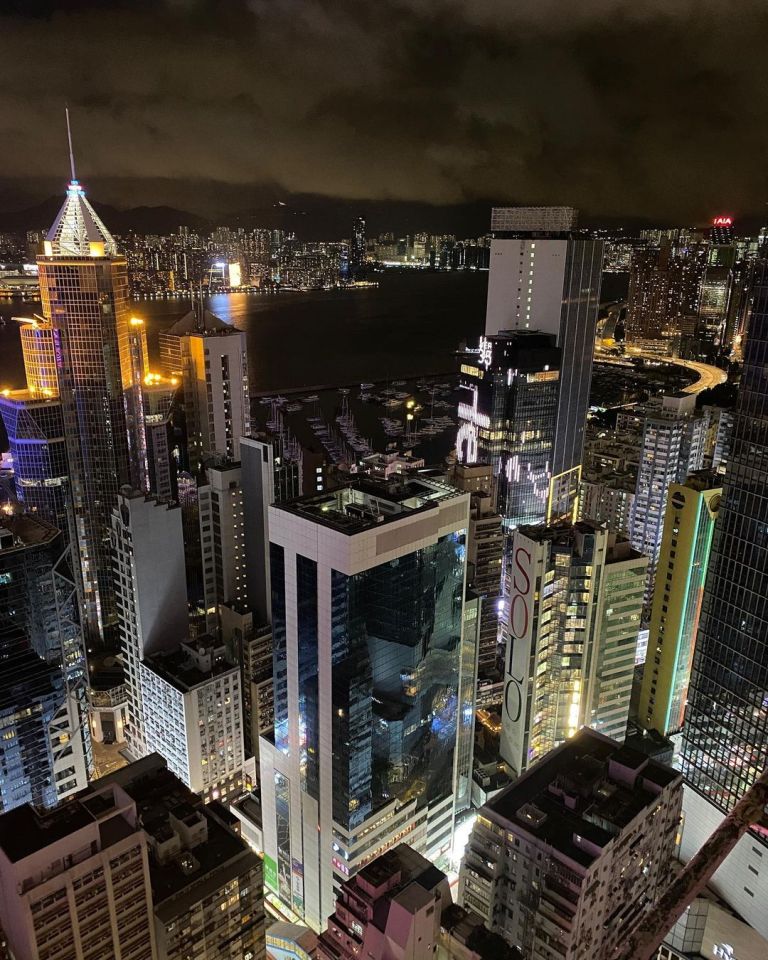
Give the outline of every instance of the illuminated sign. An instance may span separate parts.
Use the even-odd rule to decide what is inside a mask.
[[[524,711],[527,695],[528,678],[533,616],[533,585],[534,577],[531,547],[533,543],[517,532],[514,537],[512,555],[511,588],[507,626],[508,634],[502,716],[501,756],[519,775],[522,771],[526,717]]]
[[[731,227],[733,224],[733,218],[729,216],[718,216],[713,219],[712,224],[716,227]]]
[[[712,949],[713,957],[717,960],[735,960],[734,949],[730,944],[724,943],[714,944]]]
[[[492,345],[491,341],[484,337],[481,337],[479,344],[480,362],[487,368],[489,367],[492,361]]]
[[[463,422],[460,427],[457,434],[456,444],[457,450],[457,461],[472,464],[477,461],[478,450],[477,431],[475,425],[469,422]]]

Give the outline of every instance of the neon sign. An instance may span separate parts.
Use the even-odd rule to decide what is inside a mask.
[[[733,218],[729,216],[716,216],[712,222],[714,227],[731,227],[733,224]]]

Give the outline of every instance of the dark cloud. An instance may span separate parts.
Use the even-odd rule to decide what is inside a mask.
[[[630,215],[695,221],[718,209],[760,213],[768,199],[766,176],[768,93],[763,64],[768,36],[768,13],[762,0],[542,0],[243,0],[110,3],[17,3],[15,11],[0,17],[0,176],[28,194],[32,185],[67,174],[62,104],[71,106],[82,179],[97,178],[107,203],[172,202],[206,212],[238,195],[235,188],[266,184],[273,190],[358,200],[460,203],[480,198],[573,203],[597,215]],[[176,181],[173,197],[158,195],[158,185]]]

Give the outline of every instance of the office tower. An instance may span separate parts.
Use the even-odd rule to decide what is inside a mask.
[[[160,335],[160,351],[163,373],[170,378],[177,377],[182,379],[190,469],[197,474],[205,461],[215,458],[236,462],[240,457],[240,438],[250,436],[250,407],[245,333],[225,323],[201,305],[197,311],[191,311]]]
[[[288,459],[282,454],[281,445],[277,439],[261,438],[242,438],[240,447],[241,463],[241,475],[245,529],[245,562],[247,581],[247,592],[251,607],[262,622],[271,622],[271,595],[269,557],[269,532],[268,528],[269,506],[299,496],[301,489],[301,468],[299,463]]]
[[[366,244],[366,223],[363,218],[359,217],[354,220],[353,225],[352,237],[349,250],[349,267],[351,275],[354,279],[358,279],[363,275],[365,268]]]
[[[191,790],[207,801],[219,799],[227,802],[242,792],[242,770],[244,761],[242,700],[240,666],[234,659],[227,657],[223,642],[203,633],[194,640],[185,640],[176,651],[148,655],[139,665],[142,709],[142,730],[145,754],[157,753],[164,757],[170,770]]]
[[[84,625],[89,647],[110,643],[117,617],[112,578],[109,534],[111,512],[121,485],[129,481],[129,468],[124,391],[130,383],[128,349],[129,304],[126,260],[116,253],[115,243],[86,198],[81,186],[74,179],[68,188],[67,197],[45,241],[45,254],[37,258],[43,313],[52,326],[60,401],[64,420],[71,505],[71,538],[76,558],[75,568],[84,607]]]
[[[702,469],[705,449],[708,418],[697,412],[695,406],[695,395],[684,394],[674,397],[662,397],[660,401],[651,401],[646,405],[641,454],[631,524],[630,537],[633,547],[649,558],[646,591],[646,607],[650,608],[654,587],[656,567],[662,536],[669,486],[673,483],[683,483],[689,475]]]
[[[605,524],[616,533],[627,535],[630,529],[637,483],[636,471],[629,470],[625,472],[611,471],[604,474],[595,474],[586,470],[580,486],[579,511],[579,519],[588,519]]]
[[[29,390],[3,391],[0,395],[0,412],[8,439],[13,466],[14,489],[16,498],[26,511],[37,515],[68,533],[67,514],[67,495],[68,473],[63,417],[59,400],[35,396]]]
[[[58,956],[102,960],[182,960],[193,955],[201,960],[264,959],[264,923],[261,862],[210,806],[206,806],[166,769],[161,758],[153,756],[132,764],[100,780],[70,802],[44,814],[28,805],[0,817],[0,921],[12,955],[20,960]]]
[[[498,675],[499,643],[499,603],[502,592],[502,566],[504,547],[504,536],[501,516],[492,508],[492,493],[494,486],[491,465],[470,465],[458,463],[453,471],[452,482],[457,489],[470,493],[470,516],[467,543],[467,588],[477,594],[480,603],[477,657],[478,678],[492,677]]]
[[[708,473],[693,474],[685,483],[670,485],[659,557],[657,583],[653,599],[647,657],[645,662],[638,714],[640,724],[665,736],[678,733],[682,729],[694,650],[710,555],[712,538],[722,493],[722,478]]]
[[[436,481],[408,476],[385,481],[359,477],[336,489],[269,507],[271,565],[275,722],[274,737],[263,737],[260,744],[266,885],[317,931],[333,910],[333,888],[403,836],[418,850],[434,857],[449,849],[452,842],[458,735],[462,724],[473,722],[459,710],[468,496]]]
[[[241,467],[239,462],[206,467],[207,484],[198,488],[199,515],[205,609],[207,622],[212,628],[216,621],[218,605],[224,603],[248,606],[248,579],[246,573],[246,544]]]
[[[630,548],[630,543],[592,521],[516,529],[509,560],[510,593],[508,619],[504,626],[507,645],[500,756],[518,775],[587,724],[603,734],[623,740],[626,731],[640,623],[647,558]]]
[[[152,653],[175,650],[188,635],[184,548],[180,507],[163,502],[141,492],[123,488],[112,513],[112,535],[115,584],[119,613],[119,632],[129,700],[129,721],[126,731],[129,751],[134,758],[146,754],[143,730],[144,715],[140,668],[140,662]]]
[[[729,456],[731,435],[733,424],[733,410],[709,405],[703,405],[702,412],[708,419],[708,423],[703,462],[704,468],[721,474],[725,473],[727,461]]]
[[[58,381],[56,363],[56,352],[52,325],[43,318],[36,315],[31,318],[16,318],[20,325],[19,329],[23,355],[27,388],[31,394],[41,397],[58,397]]]
[[[730,456],[724,482],[724,491],[715,528],[693,664],[683,736],[682,767],[689,789],[686,794],[686,823],[683,839],[683,855],[686,860],[766,766],[768,759],[768,665],[765,599],[768,595],[768,548],[764,532],[768,523],[768,505],[764,493],[768,480],[768,453],[765,370],[765,354],[768,337],[768,267],[763,263],[756,272],[751,321],[745,348],[742,377],[734,416]],[[742,839],[714,877],[713,886],[762,936],[768,936],[768,919],[764,907],[768,893],[768,873],[763,866],[768,853],[762,832],[755,832]]]
[[[458,405],[459,426],[456,443],[458,463],[470,465],[482,462],[492,466],[497,485],[496,510],[503,516],[505,527],[512,528],[521,524],[542,522],[546,519],[551,484],[557,416],[561,352],[555,345],[555,336],[529,331],[519,331],[481,338],[479,350],[469,352],[462,357],[460,383],[466,399]]]
[[[86,675],[82,633],[78,621],[78,611],[69,558],[63,534],[36,514],[19,514],[0,518],[0,616],[10,619],[23,630],[32,649],[46,661],[61,668],[71,683],[82,680]]]
[[[706,263],[701,281],[700,291],[697,336],[703,356],[713,357],[726,346],[726,327],[729,310],[736,258],[736,249],[732,235],[729,241],[721,228],[714,227],[713,234],[706,256]]]
[[[682,778],[676,771],[589,729],[583,729],[480,809],[462,864],[459,899],[463,906],[477,912],[489,927],[530,957],[589,958],[609,960],[647,915],[666,888],[675,855],[675,840],[682,800]]]
[[[386,960],[394,956],[407,960],[419,960],[437,953],[440,943],[441,919],[445,910],[453,904],[447,876],[417,851],[402,843],[380,856],[342,884],[337,896],[336,909],[329,919],[327,929],[318,937],[317,960],[354,960],[361,956],[375,960]]]
[[[146,452],[147,480],[147,490],[160,498],[177,500],[178,496],[178,472],[175,454],[172,415],[178,388],[178,378],[167,378],[152,373],[145,382],[142,392],[143,416],[143,429]]]
[[[135,960],[154,960],[158,958],[153,921],[148,858],[148,837],[139,825],[135,805],[120,788],[103,785],[76,799],[45,813],[27,804],[0,817],[0,921],[11,955],[20,960],[33,960],[51,956]]]
[[[243,733],[245,756],[256,758],[256,775],[259,776],[259,738],[268,734],[274,724],[273,670],[272,657],[273,653],[271,625],[254,625],[253,613],[235,605],[220,605],[219,612],[222,639],[234,658],[242,667]]]
[[[695,245],[688,246],[679,241],[674,245],[666,239],[659,247],[637,248],[632,255],[625,334],[627,342],[649,345],[662,345],[664,352],[670,352],[679,336],[683,319],[698,315],[701,280],[704,269],[704,247]]]
[[[552,511],[555,517],[571,520],[578,492],[578,472],[582,461],[603,261],[603,244],[602,240],[582,239],[576,235],[577,210],[567,207],[493,208],[491,226],[494,235],[491,248],[485,335],[489,337],[504,331],[535,330],[555,336],[562,355],[560,374],[556,437],[551,467],[556,482],[552,492]]]

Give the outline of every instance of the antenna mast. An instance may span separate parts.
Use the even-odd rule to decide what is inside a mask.
[[[71,178],[73,182],[77,179],[76,174],[72,142],[70,120],[68,106],[65,104],[65,111],[67,131],[68,141],[71,172]]]

